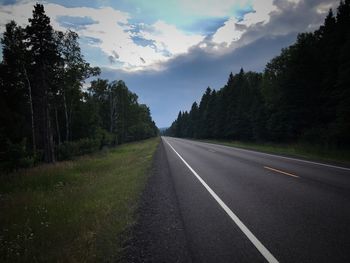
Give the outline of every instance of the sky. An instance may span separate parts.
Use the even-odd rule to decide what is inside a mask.
[[[338,0],[113,0],[50,0],[44,1],[22,0],[0,0],[0,34],[4,33],[5,25],[12,19],[22,26],[28,25],[28,19],[32,14],[33,5],[37,2],[44,4],[46,14],[50,17],[53,28],[60,31],[73,30],[79,34],[81,50],[85,58],[91,65],[100,67],[102,72],[100,77],[112,80],[121,79],[125,81],[130,90],[139,96],[139,102],[147,104],[158,127],[168,127],[177,116],[179,111],[189,110],[194,101],[199,101],[206,88],[221,89],[227,81],[230,72],[236,73],[241,69],[262,72],[266,64],[284,48],[295,42],[298,33],[312,31],[321,25],[330,8],[334,10],[339,4]]]

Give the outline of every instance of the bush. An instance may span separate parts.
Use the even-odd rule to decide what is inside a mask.
[[[5,151],[1,153],[0,164],[0,170],[3,171],[8,172],[21,168],[28,168],[34,166],[36,159],[28,150],[27,147],[26,140],[25,138],[19,143],[12,143],[11,141],[7,140],[6,142]]]
[[[105,146],[113,146],[118,144],[117,135],[110,133],[107,131],[103,129],[99,128],[96,133],[94,137],[95,138],[100,142],[100,149],[101,149]]]
[[[77,141],[67,142],[64,143],[58,146],[57,153],[58,151],[58,160],[67,160],[71,159],[76,156],[77,156],[94,152],[98,150],[100,146],[100,142],[98,139],[84,138],[86,139],[81,139]]]

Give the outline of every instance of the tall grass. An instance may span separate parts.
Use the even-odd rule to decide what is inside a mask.
[[[108,262],[117,260],[122,248],[122,242],[127,238],[126,231],[135,221],[134,214],[139,196],[143,189],[147,173],[151,165],[152,157],[160,139],[150,139],[145,141],[126,144],[105,152],[79,158],[73,161],[66,161],[51,165],[43,165],[30,169],[6,175],[0,177],[0,262]]]

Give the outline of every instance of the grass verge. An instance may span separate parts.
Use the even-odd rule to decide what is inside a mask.
[[[319,146],[303,144],[283,144],[261,143],[254,143],[234,141],[212,140],[200,140],[200,141],[218,144],[240,148],[259,151],[269,153],[283,155],[305,159],[317,161],[321,161],[341,164],[346,165],[350,165],[350,150],[341,150],[333,148],[328,149],[321,145]]]
[[[135,210],[152,162],[153,155],[159,142],[159,138],[147,140],[123,145],[119,147],[95,154],[81,157],[73,161],[60,162],[53,165],[44,165],[0,177],[0,262],[110,262],[118,260],[122,249],[122,244],[127,237],[127,230],[135,221]]]

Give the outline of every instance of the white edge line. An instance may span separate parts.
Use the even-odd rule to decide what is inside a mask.
[[[234,222],[241,230],[253,244],[257,249],[269,263],[278,263],[278,261],[268,250],[254,235],[244,224],[230,209],[220,198],[206,183],[196,172],[182,157],[173,147],[168,141],[164,139],[164,140],[177,155],[189,169],[196,177],[206,189],[217,202],[229,216]]]
[[[233,146],[229,146],[221,144],[205,142],[196,141],[190,140],[197,143],[199,142],[200,143],[212,145],[221,146],[221,147],[234,149],[239,151],[252,152],[262,155],[265,155],[280,158],[284,159],[297,161],[311,164],[329,167],[331,168],[340,169],[348,171],[350,171],[350,168],[346,168],[346,167],[332,165],[316,162],[299,159],[290,157],[281,156],[279,155],[266,153],[252,150],[246,149],[241,148]]]

